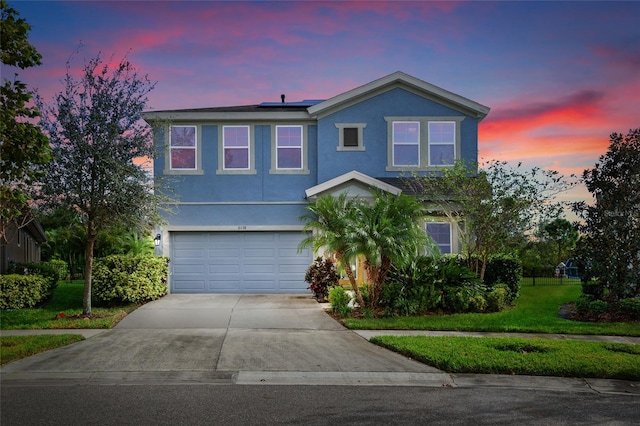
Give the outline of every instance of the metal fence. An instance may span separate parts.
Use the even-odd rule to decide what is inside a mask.
[[[521,282],[521,286],[546,286],[569,285],[577,285],[581,283],[579,272],[577,267],[568,267],[560,270],[556,268],[529,268],[524,271],[523,278]]]

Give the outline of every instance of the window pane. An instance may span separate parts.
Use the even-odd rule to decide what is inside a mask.
[[[449,144],[445,145],[430,145],[429,150],[430,148],[430,165],[450,165],[454,164],[454,146]]]
[[[196,153],[195,149],[189,148],[171,148],[170,167],[172,169],[196,169]]]
[[[302,147],[302,128],[298,126],[277,126],[276,130],[277,144],[278,147]]]
[[[228,126],[223,127],[224,135],[224,147],[249,147],[249,128],[244,126],[240,127]]]
[[[278,148],[277,153],[277,168],[282,169],[302,169],[302,150],[299,148]]]
[[[419,143],[419,122],[393,122],[393,143]]]
[[[225,162],[224,169],[249,169],[249,149],[226,148],[224,151],[225,158]]]
[[[345,147],[358,147],[358,128],[344,128],[343,131],[343,143]]]
[[[394,145],[393,160],[393,166],[415,166],[419,165],[419,145]]]
[[[455,122],[429,122],[429,143],[449,143],[453,144],[455,140]]]
[[[196,147],[195,126],[172,126],[171,129],[171,143],[171,147],[182,146]]]
[[[427,223],[426,228],[428,233],[434,240],[440,249],[441,253],[446,254],[451,253],[451,227],[449,223]]]

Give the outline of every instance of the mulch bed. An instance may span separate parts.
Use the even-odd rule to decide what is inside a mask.
[[[616,312],[609,312],[600,314],[582,315],[578,314],[574,301],[561,306],[558,315],[559,317],[575,321],[588,322],[625,322],[629,323],[634,322],[639,322],[639,320],[628,315],[624,315]]]

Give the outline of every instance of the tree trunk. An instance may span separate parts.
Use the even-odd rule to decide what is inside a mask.
[[[482,265],[480,274],[479,278],[484,281],[484,277],[486,269],[488,257],[488,253],[483,253],[482,256]]]
[[[91,315],[91,296],[92,274],[93,255],[95,242],[97,238],[97,234],[94,229],[93,224],[90,222],[87,228],[87,236],[88,234],[85,250],[85,282],[83,296],[83,315]]]
[[[356,282],[349,262],[346,262],[345,272],[349,280],[353,290],[356,297],[356,300],[360,307],[364,307],[364,301]],[[336,257],[339,262],[343,265],[345,265],[345,261],[340,254],[336,253]]]

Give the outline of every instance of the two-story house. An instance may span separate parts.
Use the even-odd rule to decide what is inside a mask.
[[[301,216],[306,213],[306,206],[319,196],[347,191],[352,195],[366,195],[373,186],[396,194],[402,191],[402,177],[423,173],[452,165],[457,158],[477,162],[478,142],[478,124],[487,114],[490,108],[401,72],[397,72],[326,100],[288,101],[283,94],[279,102],[266,102],[256,105],[145,112],[144,119],[155,127],[154,141],[161,150],[154,163],[155,176],[171,176],[178,199],[165,225],[158,227],[158,252],[171,258],[170,292],[182,293],[227,292],[231,293],[306,292],[305,273],[314,256],[310,250],[297,251],[303,237]],[[458,248],[454,228],[441,219],[433,218],[424,225],[445,252],[456,252]]]

